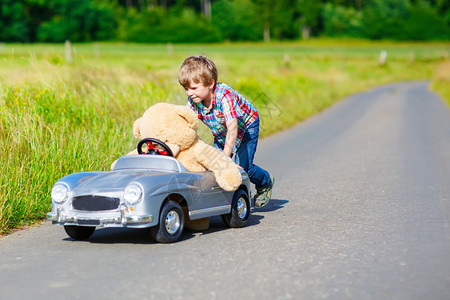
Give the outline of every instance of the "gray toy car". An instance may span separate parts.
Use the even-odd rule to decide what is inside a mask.
[[[79,240],[88,239],[94,232],[97,226],[105,227],[150,228],[150,235],[158,242],[176,242],[180,237],[184,228],[184,210],[192,220],[220,215],[228,227],[242,227],[248,224],[252,202],[248,175],[241,169],[242,185],[234,192],[228,192],[218,187],[213,172],[191,172],[186,169],[173,156],[169,147],[159,140],[153,139],[144,139],[138,143],[138,154],[155,154],[153,155],[132,155],[120,157],[112,171],[86,172],[76,173],[63,177],[54,184],[51,194],[53,211],[47,214],[47,218],[57,225],[63,225],[67,234],[74,239]]]

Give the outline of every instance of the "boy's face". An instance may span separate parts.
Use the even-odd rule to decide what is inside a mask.
[[[193,102],[197,104],[205,100],[209,101],[212,99],[214,84],[214,79],[210,84],[205,86],[202,82],[196,83],[192,81],[190,83],[189,87],[185,87],[185,90],[186,94]]]

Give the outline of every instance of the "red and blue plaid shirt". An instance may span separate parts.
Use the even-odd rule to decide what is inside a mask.
[[[200,120],[211,129],[213,136],[223,147],[225,144],[227,129],[226,123],[232,119],[237,118],[238,124],[238,135],[233,150],[235,154],[241,143],[242,138],[248,126],[258,119],[258,112],[251,102],[246,99],[238,92],[234,90],[226,84],[222,83],[217,83],[212,101],[212,109],[208,112],[207,108],[202,103],[196,104],[189,97],[188,100],[187,105],[197,113]]]

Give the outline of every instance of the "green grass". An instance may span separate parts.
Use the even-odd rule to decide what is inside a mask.
[[[449,43],[400,43],[356,41],[315,40],[301,43],[257,43],[194,45],[172,45],[110,44],[77,44],[73,46],[73,64],[66,63],[63,45],[40,45],[4,44],[0,46],[0,234],[15,228],[28,225],[44,219],[51,206],[50,190],[55,180],[70,173],[91,170],[107,170],[115,159],[135,147],[136,141],[132,135],[132,123],[151,105],[160,101],[185,104],[186,96],[177,81],[177,71],[184,58],[192,54],[205,54],[214,60],[219,69],[219,80],[227,83],[247,96],[259,109],[262,120],[262,136],[266,136],[291,126],[331,105],[346,96],[378,85],[407,80],[433,80],[433,89],[437,91],[450,103],[450,82]],[[388,51],[387,63],[381,67],[377,61],[382,50]],[[200,135],[207,140],[212,139],[205,127],[200,127]]]

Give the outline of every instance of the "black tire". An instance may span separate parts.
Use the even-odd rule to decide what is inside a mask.
[[[180,237],[183,231],[184,227],[184,216],[183,211],[180,205],[176,202],[172,201],[168,201],[163,207],[161,211],[159,219],[159,223],[157,226],[150,228],[150,233],[152,238],[156,241],[162,243],[169,243],[176,242]]]
[[[249,198],[247,192],[239,188],[234,194],[230,213],[222,216],[222,218],[226,225],[232,228],[242,227],[246,226],[249,220],[250,216],[250,210],[251,208]]]
[[[91,226],[88,227],[86,226],[85,226],[65,225],[64,228],[67,234],[72,238],[76,240],[87,240],[94,232],[96,228]]]

